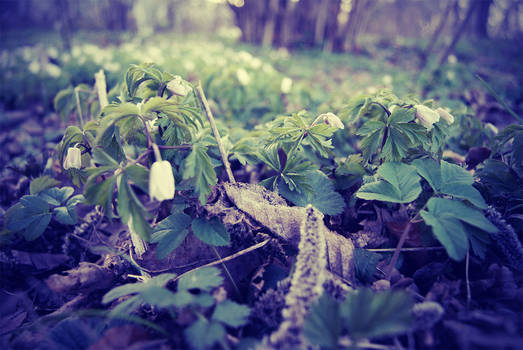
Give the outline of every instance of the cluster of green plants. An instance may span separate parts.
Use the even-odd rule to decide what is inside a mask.
[[[235,182],[229,161],[260,169],[260,184],[278,193],[294,205],[304,207],[310,204],[326,215],[336,216],[364,201],[384,202],[391,210],[404,212],[407,219],[396,253],[401,247],[405,236],[414,225],[441,244],[451,259],[461,262],[470,252],[483,259],[489,248],[489,236],[499,230],[485,215],[486,206],[509,198],[511,205],[501,211],[515,214],[522,204],[521,187],[514,189],[521,182],[523,129],[517,123],[491,139],[495,146],[490,159],[473,175],[460,165],[444,159],[448,136],[468,116],[454,115],[431,100],[422,101],[414,96],[398,97],[389,90],[355,96],[337,114],[300,111],[284,115],[280,98],[259,102],[276,118],[253,127],[247,116],[262,107],[248,104],[263,93],[264,80],[240,67],[210,75],[204,85],[193,84],[150,63],[130,66],[121,83],[110,90],[108,105],[87,86],[80,87],[88,92],[81,97],[74,88],[60,92],[55,100],[58,113],[82,115],[77,125],[67,127],[55,155],[75,187],[65,186],[49,177],[40,177],[31,182],[31,192],[8,210],[4,234],[22,234],[28,241],[39,238],[53,219],[66,226],[77,224],[76,206],[80,203],[102,207],[106,218],[119,220],[128,227],[136,254],[143,254],[146,243],[155,244],[157,259],[166,259],[190,234],[211,247],[230,244],[231,235],[217,217],[208,218],[203,208],[218,180]],[[103,296],[103,303],[111,303],[125,296],[131,296],[112,309],[110,316],[132,313],[144,304],[173,313],[189,308],[195,319],[184,331],[188,343],[197,350],[220,344],[227,349],[226,328],[239,328],[247,322],[250,309],[231,300],[217,301],[209,292],[222,284],[223,279],[216,268],[203,268],[186,275],[162,274],[152,277],[143,270],[138,282],[116,287]],[[335,348],[342,334],[350,334],[352,341],[408,331],[410,303],[404,296],[361,291],[340,303],[323,296],[306,321],[305,334],[313,344]],[[363,314],[354,310],[358,305],[366,309],[368,328],[354,320]],[[215,91],[217,106],[210,106],[203,91]],[[149,206],[150,202],[164,202],[162,211],[159,206]],[[394,267],[398,258],[395,253],[389,267]],[[251,80],[262,90],[250,89]],[[244,110],[233,109],[235,105],[247,106]],[[326,329],[318,333],[317,324]],[[213,109],[220,112],[213,118]]]

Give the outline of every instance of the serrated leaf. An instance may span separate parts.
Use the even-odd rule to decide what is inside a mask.
[[[427,204],[428,211],[421,211],[420,213],[426,224],[432,227],[435,236],[446,249],[449,256],[455,260],[462,260],[465,256],[468,250],[468,240],[470,236],[474,234],[473,230],[467,232],[466,227],[462,223],[466,223],[477,228],[490,233],[499,231],[489,220],[485,218],[481,211],[467,206],[462,202],[455,200],[440,198],[431,198]]]
[[[343,326],[339,310],[339,304],[328,295],[324,293],[311,307],[304,321],[303,332],[306,338],[311,344],[326,348],[336,349],[338,346],[338,342],[342,332]]]
[[[176,298],[176,294],[165,288],[158,286],[153,285],[149,285],[139,293],[144,302],[150,305],[153,305],[160,308],[171,306]]]
[[[148,194],[149,189],[148,184],[149,186],[149,170],[143,166],[139,165],[132,165],[125,168],[125,172],[130,180],[143,191]]]
[[[193,220],[191,226],[192,231],[197,238],[203,242],[209,245],[216,246],[225,246],[229,244],[230,240],[230,236],[222,222],[216,218],[214,218],[208,221],[203,218],[198,218]]]
[[[207,198],[211,191],[211,187],[217,183],[217,179],[215,171],[207,152],[207,147],[198,144],[194,144],[190,153],[185,160],[185,166],[183,174],[183,179],[194,179],[195,192],[199,195],[200,204],[204,205],[207,202]]]
[[[231,327],[236,328],[246,324],[248,317],[250,313],[250,310],[247,306],[239,304],[229,300],[225,300],[217,305],[215,309],[211,318],[213,320],[222,322]]]
[[[471,174],[469,174],[463,167],[443,161],[441,163],[441,171],[442,183],[440,191],[445,194],[451,195],[458,198],[467,200],[479,208],[486,209],[487,205],[478,190],[472,186],[474,180]]]
[[[24,229],[23,235],[26,240],[31,241],[37,238],[42,235],[50,222],[52,216],[51,213],[43,213],[45,214],[40,214],[32,216],[32,219],[29,225]]]
[[[397,203],[406,203],[411,202],[417,199],[422,190],[419,183],[420,177],[418,176],[414,167],[406,164],[389,162],[381,165],[378,169],[377,174],[381,179],[377,181],[363,185],[356,194],[357,197],[368,200],[378,200]]]
[[[413,120],[415,116],[414,113],[414,109],[412,108],[408,109],[399,107],[394,109],[388,119],[388,124],[408,123],[409,122]]]
[[[411,297],[407,294],[403,292],[396,292],[388,291],[374,294],[370,289],[359,289],[355,294],[349,294],[346,299],[341,305],[340,309],[349,335],[353,339],[371,338],[400,334],[408,331],[411,325],[411,316],[413,303]]]
[[[6,228],[11,231],[16,232],[24,229],[30,224],[30,220],[28,220],[28,214],[27,214],[24,206],[19,202],[14,205],[7,210],[5,218],[6,218]]]
[[[43,199],[38,196],[27,195],[20,198],[20,202],[25,209],[25,213],[28,217],[39,214],[46,213],[49,211],[49,204]]]
[[[187,227],[191,224],[191,217],[182,213],[177,213],[171,215],[160,222],[155,228],[152,235],[151,243],[158,243],[156,250],[158,259],[163,259],[168,255],[182,243],[188,233]]]
[[[97,175],[93,175],[89,177],[87,182],[85,186],[85,197],[88,203],[92,205],[100,205],[104,207],[107,212],[111,212],[110,203],[112,201],[114,188],[116,181],[116,176],[111,176],[100,182],[97,182]]]
[[[123,296],[135,294],[140,293],[145,290],[151,287],[162,287],[169,281],[177,275],[170,273],[164,273],[157,276],[151,278],[142,283],[139,282],[135,283],[131,283],[120,286],[114,288],[104,295],[102,302],[104,303],[108,303],[119,298]]]
[[[459,261],[464,258],[468,250],[469,244],[467,235],[462,224],[458,219],[451,217],[440,217],[426,211],[421,211],[420,214],[427,225],[431,226],[434,234],[437,239],[445,248],[449,256],[453,259]]]
[[[225,329],[220,323],[213,321],[209,321],[204,318],[200,318],[190,326],[184,331],[187,342],[191,345],[192,348],[199,350],[211,349],[213,345],[223,340],[226,335]]]
[[[220,270],[214,267],[208,267],[193,271],[192,271],[180,277],[178,281],[178,290],[188,290],[197,288],[206,291],[210,291],[212,288],[220,286],[223,282],[223,278],[221,275]]]
[[[487,206],[479,191],[472,186],[474,179],[465,169],[457,165],[451,164],[443,160],[440,167],[435,161],[428,159],[418,159],[412,163],[417,169],[418,173],[427,180],[435,192],[450,195],[460,199],[464,199],[481,209],[485,209]]]
[[[46,175],[47,176],[42,176],[38,177],[31,181],[30,188],[30,194],[32,195],[36,195],[42,191],[58,185],[60,184],[60,182]]]
[[[39,193],[39,197],[45,200],[48,204],[56,206],[60,205],[65,203],[70,196],[74,193],[74,188],[67,186],[66,187],[58,188],[56,187],[50,188]]]
[[[435,192],[438,192],[441,187],[441,183],[442,183],[440,167],[437,162],[431,159],[415,159],[412,164],[416,167],[417,171],[429,184]]]
[[[57,207],[53,209],[53,213],[55,217],[56,220],[65,225],[72,225],[76,224],[76,211],[73,218],[67,207],[63,206],[60,207]]]
[[[323,213],[329,215],[337,215],[344,211],[345,203],[343,198],[339,193],[334,190],[334,186],[332,182],[328,177],[318,170],[313,171],[309,171],[304,174],[306,176],[306,180],[311,187],[311,191],[305,192],[291,191],[287,185],[283,181],[279,181],[278,186],[278,192],[284,197],[298,206],[306,207],[309,204],[311,204]]]

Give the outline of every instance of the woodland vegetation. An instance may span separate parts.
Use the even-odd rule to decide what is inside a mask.
[[[0,0],[0,145],[0,349],[519,349],[523,343],[523,244],[523,125],[523,2],[519,0],[263,0],[160,0],[94,0],[74,1]]]

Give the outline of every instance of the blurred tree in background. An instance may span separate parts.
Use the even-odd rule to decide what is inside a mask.
[[[476,38],[521,36],[523,25],[523,0],[444,0],[434,1],[412,0],[190,0],[85,0],[81,1],[59,0],[0,0],[0,31],[31,28],[60,30],[66,40],[71,31],[88,30],[133,31],[145,36],[161,31],[193,32],[202,31],[215,32],[219,26],[232,26],[234,22],[241,31],[241,40],[248,43],[279,47],[317,47],[329,52],[357,52],[363,49],[358,43],[358,37],[364,34],[378,35],[388,40],[398,37],[433,37],[457,35],[456,31],[466,21],[460,33]]]

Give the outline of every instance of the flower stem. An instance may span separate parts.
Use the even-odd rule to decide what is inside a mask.
[[[76,87],[75,89],[74,87],[75,97],[77,107],[78,115],[77,113],[78,119],[78,121],[81,129],[83,129],[84,122],[82,112],[80,100],[79,95],[79,89]]]
[[[222,160],[228,176],[229,182],[236,183],[224,148],[223,147],[218,130],[216,126],[214,118],[211,110],[201,85],[201,82],[199,82],[196,88],[197,92],[198,92],[198,96],[203,106],[210,124],[212,130],[215,138],[217,142],[218,147]]]

